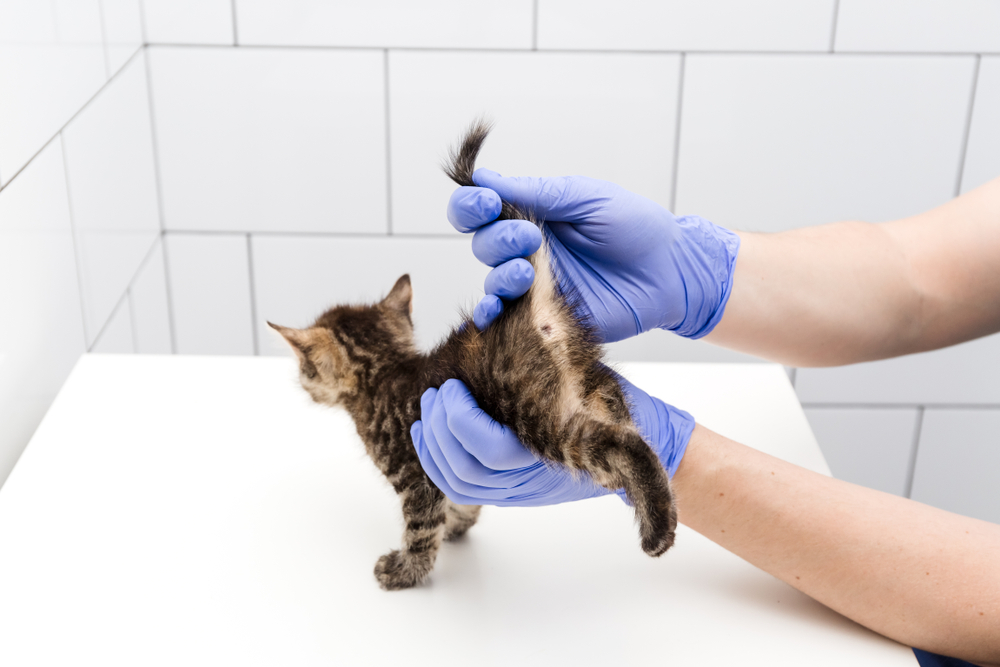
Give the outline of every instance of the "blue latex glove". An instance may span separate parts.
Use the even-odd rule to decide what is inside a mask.
[[[578,176],[553,178],[505,177],[481,168],[472,177],[480,187],[461,187],[453,193],[448,208],[448,219],[461,232],[475,231],[473,253],[483,262],[495,268],[486,279],[486,296],[474,310],[474,322],[482,330],[503,310],[502,300],[524,295],[533,280],[533,269],[524,258],[539,249],[542,232],[526,221],[495,221],[501,210],[501,197],[546,221],[555,268],[563,287],[570,287],[579,295],[581,308],[606,342],[621,340],[658,327],[695,340],[708,334],[722,317],[731,289],[739,238],[731,232],[696,216],[675,217],[660,205],[609,182]]]
[[[612,492],[597,485],[586,475],[575,474],[560,465],[542,460],[526,449],[511,430],[495,421],[480,409],[464,383],[451,378],[438,389],[430,388],[423,395],[421,401],[422,419],[411,426],[411,437],[424,470],[431,479],[454,503],[468,505],[541,506],[601,496]],[[671,478],[681,461],[695,424],[691,415],[654,398],[622,379],[622,387],[629,401],[633,417],[643,437],[653,448]]]

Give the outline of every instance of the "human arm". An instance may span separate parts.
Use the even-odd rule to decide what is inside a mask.
[[[642,414],[641,430],[670,472],[681,522],[749,562],[862,625],[908,645],[985,664],[1000,664],[1000,571],[995,562],[1000,549],[1000,526],[956,515],[912,501],[820,475],[732,441],[701,426],[675,428],[671,424],[686,424],[682,413],[629,385],[629,395],[658,402],[663,408]],[[411,430],[416,451],[426,472],[451,500],[461,504],[542,505],[588,498],[605,493],[597,486],[556,466],[543,464],[520,445],[511,432],[485,415],[458,381],[450,380],[440,391],[428,390],[422,402],[422,419]]]
[[[703,220],[695,233],[678,234],[677,218],[655,204],[623,190],[602,191],[603,182],[573,177],[566,179],[505,178],[481,169],[476,180],[519,204],[557,217],[547,225],[575,251],[554,259],[576,269],[581,264],[579,246],[614,260],[619,253],[630,253],[631,262],[590,266],[570,274],[575,287],[583,286],[583,305],[601,314],[598,326],[614,333],[606,340],[615,340],[657,326],[793,366],[831,366],[891,357],[948,346],[1000,330],[1000,191],[1000,177],[927,213],[887,223],[841,222],[769,234],[738,232],[739,244],[725,243],[727,231]],[[477,321],[482,327],[503,308],[496,294],[508,298],[525,293],[533,277],[522,258],[537,249],[540,238],[528,222],[492,221],[499,213],[499,197],[486,188],[459,188],[449,205],[449,218],[460,231],[476,231],[473,247],[478,257],[495,268],[487,282],[487,296],[477,309]],[[660,325],[660,315],[646,316],[647,325],[628,328],[629,301],[641,301],[643,308],[661,308],[668,324]],[[657,249],[644,254],[612,245],[635,226],[649,234],[639,247]],[[603,289],[608,277],[620,275],[624,266],[626,283],[640,287],[642,300]],[[668,250],[651,243],[672,233]],[[687,317],[688,326],[676,325]]]
[[[695,429],[673,481],[681,522],[744,559],[858,623],[906,645],[983,664],[1000,664],[1000,526],[946,512],[923,504],[814,473],[728,439],[699,425]]]
[[[843,222],[770,234],[739,232],[742,242],[729,300],[718,326],[705,338],[709,342],[795,366],[830,366],[886,358],[948,346],[1000,330],[1000,177],[937,208],[909,218],[883,223]]]
[[[742,245],[733,280],[733,288],[723,318],[705,340],[794,366],[833,366],[898,356],[952,345],[1000,330],[1000,191],[1000,177],[937,208],[912,217],[885,223],[842,222],[772,234],[740,233]]]

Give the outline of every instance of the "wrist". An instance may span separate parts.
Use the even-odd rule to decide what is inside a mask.
[[[675,219],[680,232],[672,260],[679,275],[685,299],[685,315],[679,324],[661,327],[690,339],[699,339],[709,334],[722,319],[732,290],[736,261],[740,248],[740,238],[736,233],[697,216],[683,216]]]

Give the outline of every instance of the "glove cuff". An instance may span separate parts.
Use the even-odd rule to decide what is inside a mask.
[[[669,478],[673,478],[685,453],[695,426],[695,420],[690,413],[670,406],[659,399],[647,395],[643,392],[638,392],[641,396],[634,395],[630,396],[633,403],[633,418],[641,434],[657,455]],[[626,505],[633,506],[622,488],[614,491]],[[641,403],[643,407],[637,407],[635,403]]]
[[[683,457],[695,426],[695,420],[690,413],[669,405],[663,401],[644,392],[619,376],[622,387],[630,403],[630,413],[640,433],[657,455],[669,476],[673,477]]]
[[[687,305],[685,318],[678,326],[666,328],[688,339],[699,339],[711,332],[722,318],[731,293],[735,266],[741,239],[734,233],[697,216],[684,216],[676,219],[681,231],[680,250],[676,258],[685,289]]]

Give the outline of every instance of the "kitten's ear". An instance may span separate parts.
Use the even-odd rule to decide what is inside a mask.
[[[412,289],[409,275],[404,273],[396,282],[394,286],[387,296],[383,299],[382,304],[391,309],[401,313],[409,317],[412,312]]]
[[[273,329],[282,335],[282,336],[289,344],[300,359],[305,359],[307,350],[309,346],[309,335],[307,331],[286,327],[267,321],[267,324]]]

